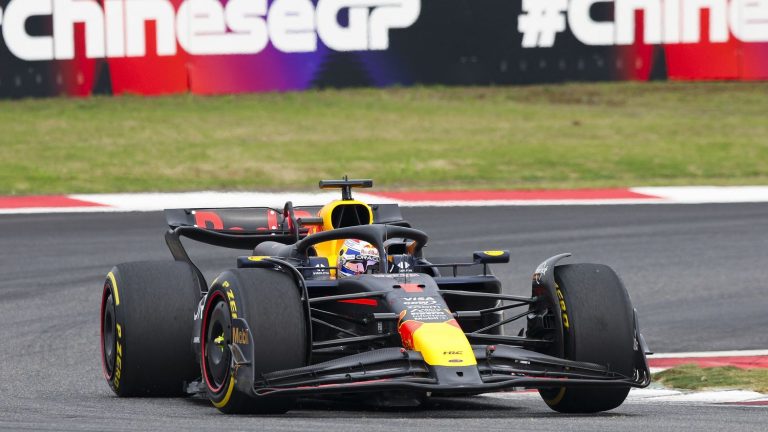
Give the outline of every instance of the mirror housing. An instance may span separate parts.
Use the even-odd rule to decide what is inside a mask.
[[[485,251],[475,251],[473,254],[473,259],[475,263],[486,264],[509,263],[510,259],[510,252],[507,250],[489,250]]]

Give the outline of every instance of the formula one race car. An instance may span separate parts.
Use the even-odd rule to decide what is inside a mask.
[[[164,211],[170,229],[164,237],[175,260],[118,264],[106,277],[101,302],[101,348],[104,376],[118,396],[204,395],[223,413],[284,413],[298,398],[351,396],[391,406],[414,406],[431,396],[467,395],[520,388],[537,388],[547,405],[558,412],[600,412],[621,406],[631,387],[646,387],[650,381],[645,346],[629,296],[618,276],[607,266],[592,264],[557,265],[568,253],[551,257],[535,268],[531,296],[507,295],[488,265],[509,262],[509,251],[477,251],[461,262],[427,258],[423,252],[429,236],[403,220],[397,204],[368,204],[352,199],[352,187],[372,187],[372,180],[321,180],[320,188],[341,188],[342,198],[321,207],[295,207],[288,201],[282,211],[269,208],[178,209]],[[212,245],[249,251],[236,259],[236,267],[222,271],[209,285],[182,245],[181,236]],[[505,335],[502,328],[512,322],[525,324],[518,335]],[[348,277],[339,263],[348,258],[357,271]],[[368,245],[368,251],[355,250],[348,240]]]

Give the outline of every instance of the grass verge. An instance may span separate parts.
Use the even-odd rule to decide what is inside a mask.
[[[314,189],[318,179],[349,176],[375,178],[379,190],[406,188],[558,188],[709,184],[768,184],[768,83],[607,83],[536,86],[451,88],[432,87],[336,90],[209,97],[190,96],[61,98],[0,101],[0,194],[29,194],[220,189],[231,190]]]
[[[666,386],[675,388],[695,390],[725,388],[747,389],[762,393],[768,393],[768,369],[740,369],[732,366],[724,367],[701,368],[695,365],[683,365],[654,374],[653,378]]]

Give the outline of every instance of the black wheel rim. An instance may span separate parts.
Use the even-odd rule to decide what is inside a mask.
[[[104,363],[107,374],[111,379],[114,370],[116,355],[116,331],[115,308],[112,292],[108,289],[105,296],[102,319],[102,339]]]
[[[231,331],[230,313],[228,304],[220,300],[212,307],[206,330],[205,351],[205,355],[207,379],[213,388],[212,390],[217,391],[222,388],[228,376],[229,371],[231,354],[228,345],[230,343]]]

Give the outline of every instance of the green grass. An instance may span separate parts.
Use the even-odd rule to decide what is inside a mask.
[[[187,95],[147,98],[134,96],[0,101],[0,194],[193,190],[208,189],[233,190],[314,189],[320,179],[344,176],[375,178],[377,189],[454,188],[557,188],[711,184],[768,184],[768,83],[611,83],[513,87],[442,88],[438,87],[338,90],[209,97]]]
[[[768,369],[741,369],[734,367],[724,367],[702,368],[695,365],[683,365],[654,374],[654,380],[658,381],[667,386],[682,389],[698,390],[705,389],[747,389],[763,393],[768,393]]]

